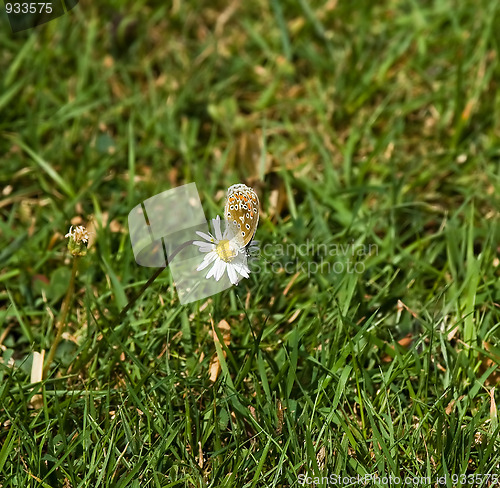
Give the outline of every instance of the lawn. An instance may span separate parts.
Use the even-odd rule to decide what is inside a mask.
[[[494,0],[372,0],[134,1],[82,2],[64,15],[35,28],[13,33],[2,6],[0,25],[0,487],[296,487],[300,486],[483,487],[500,486],[500,425],[498,419],[500,372],[500,3]],[[129,213],[148,198],[194,182],[206,219],[223,216],[226,190],[237,182],[253,187],[260,200],[260,220],[255,237],[261,249],[249,258],[250,276],[230,288],[183,305],[173,269],[142,266],[136,262],[129,229]],[[88,229],[90,242],[76,258],[68,248],[68,231],[82,225]],[[163,209],[167,224],[178,216],[176,208]],[[217,283],[201,274],[200,282]]]

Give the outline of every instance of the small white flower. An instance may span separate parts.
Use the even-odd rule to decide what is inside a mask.
[[[234,232],[230,226],[226,225],[224,234],[221,229],[221,220],[218,215],[217,218],[212,220],[212,224],[215,236],[198,231],[196,233],[206,241],[195,241],[192,243],[198,247],[200,252],[207,253],[202,262],[197,268],[197,271],[201,271],[213,263],[213,265],[206,276],[207,279],[214,277],[216,281],[220,280],[226,270],[231,283],[236,285],[240,279],[238,275],[248,278],[250,273],[247,263],[247,258],[246,249],[238,244],[238,240]]]
[[[76,226],[74,229],[72,225],[69,231],[65,236],[67,239],[68,237],[73,239],[75,243],[80,243],[82,242],[86,244],[88,242],[89,236],[88,232],[84,226]]]

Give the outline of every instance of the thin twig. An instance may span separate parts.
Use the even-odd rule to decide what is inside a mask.
[[[66,321],[73,295],[74,286],[78,263],[78,256],[74,256],[73,259],[72,271],[66,295],[64,299],[59,320],[57,322],[57,334],[51,348],[44,368],[43,375],[45,377],[55,356],[56,350],[61,340],[64,331],[66,327]]]

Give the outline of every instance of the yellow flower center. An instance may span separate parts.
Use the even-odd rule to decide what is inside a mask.
[[[236,257],[237,253],[231,246],[229,240],[222,240],[217,244],[216,249],[216,251],[218,255],[222,260],[226,262],[230,262]]]

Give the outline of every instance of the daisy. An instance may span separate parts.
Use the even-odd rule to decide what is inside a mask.
[[[221,225],[221,220],[218,215],[217,218],[212,220],[212,225],[215,236],[198,231],[196,233],[206,241],[195,241],[192,243],[198,247],[200,252],[207,253],[202,262],[197,268],[197,271],[201,271],[213,263],[213,265],[206,276],[207,279],[214,277],[216,281],[220,281],[226,269],[230,282],[235,285],[240,281],[239,275],[248,279],[250,272],[247,263],[247,258],[246,249],[239,244],[234,232],[231,227],[226,225],[224,232],[222,234]]]

